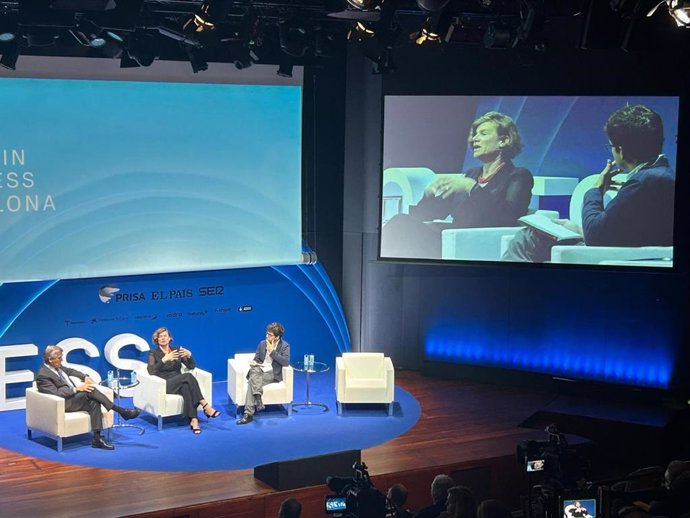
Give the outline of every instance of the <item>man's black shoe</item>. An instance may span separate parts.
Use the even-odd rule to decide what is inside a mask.
[[[136,408],[132,408],[130,409],[122,409],[119,413],[125,420],[129,420],[138,417],[140,414],[140,410]]]
[[[245,413],[242,418],[236,421],[237,424],[239,425],[243,425],[248,423],[252,421],[253,420],[253,416],[249,414]]]
[[[95,448],[107,450],[113,450],[115,449],[114,445],[113,445],[109,443],[101,436],[94,436],[92,440],[92,447]]]

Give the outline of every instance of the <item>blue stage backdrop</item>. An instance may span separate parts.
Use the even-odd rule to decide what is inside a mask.
[[[104,347],[111,338],[127,332],[142,338],[152,347],[150,336],[157,327],[164,326],[170,329],[177,345],[183,345],[192,351],[199,366],[212,372],[214,381],[227,380],[226,359],[238,352],[253,352],[264,336],[266,323],[278,321],[284,324],[293,360],[312,352],[318,360],[333,364],[335,356],[349,348],[349,338],[341,306],[323,268],[317,264],[188,273],[0,284],[0,354],[10,346],[20,344],[35,344],[39,355],[7,358],[6,373],[0,372],[0,379],[5,379],[7,397],[22,397],[28,383],[11,383],[9,374],[24,369],[36,370],[42,361],[40,356],[45,346],[76,338],[78,344],[92,343],[97,356],[91,357],[83,350],[75,350],[68,355],[66,362],[87,366],[105,378],[106,372],[114,367],[104,359]],[[146,353],[129,344],[120,351],[120,358],[146,361]]]

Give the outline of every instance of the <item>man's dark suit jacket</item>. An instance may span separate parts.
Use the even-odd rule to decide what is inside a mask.
[[[290,348],[289,343],[281,338],[274,351],[269,355],[272,359],[273,377],[275,382],[279,382],[283,380],[282,367],[290,365]],[[260,364],[263,363],[266,355],[266,341],[262,340],[258,345],[254,359],[254,361]]]
[[[43,364],[37,373],[35,378],[39,392],[51,394],[67,399],[71,398],[77,393],[75,388],[52,370],[47,365]],[[84,382],[86,375],[79,371],[64,366],[59,369],[64,372],[69,376],[77,377]]]

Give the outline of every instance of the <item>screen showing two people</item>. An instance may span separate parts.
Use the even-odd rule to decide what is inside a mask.
[[[673,232],[678,111],[678,97],[430,96],[385,96],[380,258],[420,260],[538,262],[623,266],[668,267],[673,265]]]

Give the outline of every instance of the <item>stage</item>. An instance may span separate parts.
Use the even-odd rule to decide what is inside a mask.
[[[517,509],[529,483],[522,467],[516,463],[515,446],[525,440],[543,441],[547,438],[539,421],[550,412],[557,418],[555,402],[565,400],[557,394],[453,380],[443,380],[424,377],[415,372],[396,372],[396,385],[413,396],[419,403],[422,415],[410,429],[384,443],[365,448],[360,452],[376,487],[384,491],[395,482],[403,482],[410,491],[408,505],[415,510],[429,502],[429,483],[437,473],[448,473],[459,483],[470,486],[479,498],[498,497]],[[1,464],[0,506],[5,516],[22,517],[54,516],[58,517],[117,516],[174,517],[184,516],[275,517],[280,501],[294,495],[303,503],[303,516],[312,517],[324,516],[322,500],[328,489],[323,485],[280,492],[255,479],[251,469],[195,471],[191,461],[190,471],[157,471],[153,464],[145,470],[111,469],[73,465],[25,455],[2,449],[0,453]],[[620,463],[612,457],[604,459],[597,452],[607,448],[602,444],[593,445],[586,437],[568,435],[569,441],[585,455],[592,451],[604,465],[595,466],[598,476],[613,476],[639,466],[629,459]],[[254,431],[264,436],[266,446],[280,443],[281,423]],[[669,420],[662,422],[644,423],[647,440],[654,430],[658,439],[669,434]],[[209,447],[196,449],[194,455],[210,456],[231,455],[231,451],[216,451],[208,440]],[[531,419],[541,428],[531,429],[518,426]],[[635,421],[625,422],[628,435],[634,436]],[[210,427],[200,438],[199,445],[215,431]],[[379,416],[371,415],[366,419],[387,420],[385,410]],[[324,436],[337,437],[337,430],[322,430]],[[631,410],[639,422],[642,411],[638,406]],[[616,423],[606,423],[602,416],[599,431]],[[95,456],[116,453],[93,450]],[[156,432],[146,430],[152,441]],[[67,447],[62,459],[70,459]],[[620,410],[616,416],[618,424],[622,418]],[[570,434],[578,430],[564,429]],[[564,427],[573,426],[564,420]],[[246,446],[237,443],[237,450]],[[189,453],[180,451],[180,457]]]

